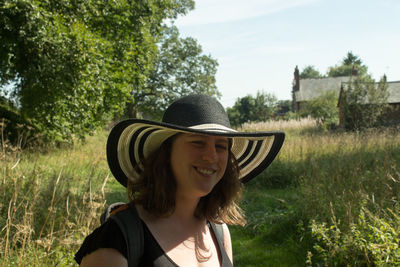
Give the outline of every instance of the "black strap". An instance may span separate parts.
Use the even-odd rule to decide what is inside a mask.
[[[218,244],[220,253],[220,259],[219,259],[221,263],[223,262],[223,258],[224,258],[223,254],[226,254],[225,246],[224,244],[224,240],[223,225],[221,224],[210,223],[212,230],[215,236],[215,238]]]
[[[101,220],[103,224],[103,222],[108,219],[111,219],[115,221],[119,227],[125,239],[127,249],[127,253],[128,267],[137,267],[142,256],[144,252],[144,234],[143,225],[135,207],[132,203],[127,204],[121,203],[113,203],[102,216]],[[220,250],[224,250],[225,252],[223,225],[219,224],[210,223],[212,229],[218,244]],[[124,209],[119,209],[123,206],[129,206]],[[118,210],[114,213],[110,213],[114,210]]]
[[[223,247],[221,247],[221,249],[224,248],[224,238],[223,225],[221,224],[216,224],[212,223],[210,224],[216,226],[213,229],[215,233],[217,240],[221,240],[221,241],[223,245]]]
[[[109,217],[116,222],[121,230],[126,242],[127,250],[128,267],[137,267],[142,256],[144,252],[144,247],[143,226],[136,209],[133,204],[128,204],[129,208],[119,211]]]

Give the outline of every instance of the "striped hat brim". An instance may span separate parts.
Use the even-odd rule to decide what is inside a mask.
[[[143,169],[141,159],[146,158],[159,147],[168,138],[178,133],[195,133],[227,137],[232,140],[231,151],[235,156],[238,162],[239,168],[239,179],[244,183],[248,182],[268,167],[277,155],[282,146],[285,136],[284,132],[238,132],[225,126],[218,124],[204,124],[188,127],[183,127],[171,124],[138,119],[130,119],[120,122],[113,127],[108,138],[106,151],[108,164],[113,175],[125,188],[129,179],[134,180],[138,177]]]

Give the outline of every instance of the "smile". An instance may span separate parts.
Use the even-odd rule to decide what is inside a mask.
[[[210,175],[216,172],[215,170],[202,168],[198,167],[195,167],[196,170],[200,173],[204,175]]]

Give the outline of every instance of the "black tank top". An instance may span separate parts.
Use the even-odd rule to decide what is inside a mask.
[[[80,264],[84,256],[100,248],[113,248],[117,250],[127,259],[127,249],[124,237],[116,222],[113,220],[108,220],[102,225],[96,229],[89,235],[85,239],[81,247],[75,255],[75,259],[78,264]],[[172,261],[163,250],[144,222],[142,221],[143,225],[144,247],[143,255],[138,266],[151,267],[180,267]],[[222,244],[222,241],[218,239],[218,235],[216,235],[211,224],[208,224],[211,232],[214,236],[221,261],[221,267],[229,267],[233,266]]]

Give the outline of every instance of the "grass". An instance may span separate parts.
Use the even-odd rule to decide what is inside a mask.
[[[386,266],[400,264],[399,234],[400,230],[400,170],[400,136],[397,130],[376,130],[362,133],[328,132],[320,131],[311,125],[296,126],[293,121],[282,129],[287,132],[287,139],[278,157],[266,171],[246,185],[242,205],[247,215],[248,223],[246,227],[230,227],[233,243],[235,266]],[[99,225],[100,214],[108,204],[119,201],[126,201],[124,190],[111,176],[105,158],[105,147],[106,133],[102,132],[88,138],[86,143],[64,148],[56,148],[46,151],[22,151],[17,148],[3,145],[0,154],[0,258],[0,266],[74,266],[73,255],[86,235]],[[257,124],[250,127],[257,130],[271,130],[271,124]]]
[[[260,130],[269,131],[278,130],[282,131],[295,130],[300,130],[304,131],[306,129],[314,129],[318,126],[317,120],[310,117],[306,117],[308,118],[304,118],[285,120],[272,120],[263,122],[253,123],[244,123],[239,131],[249,131]]]
[[[400,180],[400,137],[397,129],[375,130],[360,133],[330,132],[317,131],[309,129],[305,132],[289,130],[288,138],[277,159],[270,167],[255,183],[257,189],[267,194],[271,188],[283,188],[287,192],[293,191],[295,196],[287,201],[294,211],[288,221],[291,226],[281,230],[281,237],[301,243],[298,249],[302,260],[292,253],[282,253],[287,250],[291,251],[293,247],[286,244],[278,249],[283,256],[284,261],[297,262],[296,266],[319,264],[330,266],[371,266],[396,265],[400,258],[399,244],[388,240],[400,240],[400,223],[393,214],[399,214]],[[254,258],[250,256],[240,258],[241,263],[253,262]],[[264,200],[264,211],[267,215],[270,203]],[[269,228],[274,229],[277,223],[268,223]],[[252,185],[245,189],[251,191],[250,195],[253,199]],[[254,129],[267,130],[260,127],[254,125]],[[274,253],[272,249],[264,253]],[[245,227],[246,232],[252,231]],[[278,223],[284,225],[286,221]],[[297,229],[293,226],[297,224]]]
[[[246,211],[248,223],[246,227],[230,227],[233,244],[233,250],[235,266],[300,266],[304,261],[304,252],[300,245],[301,241],[297,229],[298,229],[295,205],[297,193],[294,189],[272,189],[260,190],[256,182],[247,186],[244,201],[242,205],[244,210]]]
[[[94,137],[88,138],[87,143],[66,148],[54,149],[46,152],[24,151],[17,149],[8,150],[0,155],[2,159],[0,166],[0,194],[3,200],[0,204],[0,254],[0,266],[68,266],[73,265],[73,255],[86,235],[92,231],[99,223],[99,215],[105,208],[107,196],[117,193],[110,193],[110,187],[118,187],[110,176],[105,158],[104,148],[106,133],[100,133]]]

